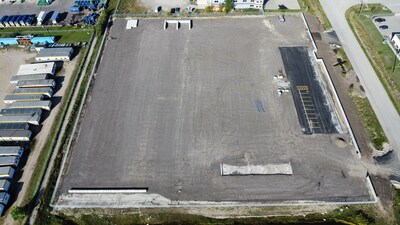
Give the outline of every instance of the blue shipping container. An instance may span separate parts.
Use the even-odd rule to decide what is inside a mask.
[[[23,16],[20,21],[21,22],[19,22],[21,26],[25,26],[25,21],[28,16],[29,15],[23,15]]]
[[[55,41],[55,37],[53,36],[47,36],[45,37],[34,37],[31,39],[31,43],[34,44],[53,44]]]
[[[8,16],[4,22],[3,21],[4,26],[9,26],[9,22],[12,17],[13,16]]]
[[[6,14],[5,16],[3,16],[0,20],[0,27],[4,27],[4,20],[5,22],[8,17]]]
[[[16,38],[0,38],[0,44],[5,45],[17,45],[19,44]]]
[[[8,22],[9,26],[14,26],[14,20],[15,20],[17,16],[14,15],[13,14]]]
[[[70,12],[80,12],[81,11],[81,7],[79,6],[73,6],[71,7],[70,8]]]
[[[14,26],[20,26],[20,22],[23,16],[21,15],[17,16],[17,17],[14,22]]]
[[[26,27],[27,26],[30,26],[33,22],[35,18],[35,15],[28,15],[28,17],[25,22]]]

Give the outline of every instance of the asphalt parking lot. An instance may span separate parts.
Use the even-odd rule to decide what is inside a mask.
[[[375,22],[373,19],[373,22],[384,38],[391,39],[393,35],[393,34],[400,33],[400,15],[397,15],[393,16],[386,16],[378,17],[387,20],[383,22]],[[384,25],[388,26],[388,29],[379,29],[380,26],[382,26]]]
[[[298,119],[292,96],[289,92],[278,97],[273,77],[284,67],[278,47],[299,46],[310,46],[301,17],[288,16],[285,23],[280,23],[275,17],[249,18],[195,19],[192,31],[184,24],[178,31],[171,25],[167,30],[163,30],[163,20],[155,19],[140,20],[138,29],[125,30],[126,20],[119,19],[114,21],[111,31],[112,39],[107,41],[104,54],[91,95],[86,114],[81,126],[77,142],[65,171],[60,193],[65,194],[72,188],[130,188],[147,187],[149,193],[159,194],[171,200],[241,201],[323,200],[330,201],[360,201],[371,200],[365,181],[366,170],[359,165],[351,145],[336,141],[350,139],[346,134],[325,134],[303,135]],[[266,165],[290,162],[294,175],[269,175],[221,176],[220,163],[239,165]]]
[[[47,6],[37,6],[37,1],[25,1],[22,3],[17,3],[17,2],[12,4],[4,2],[5,3],[0,3],[0,17],[5,15],[32,14],[36,14],[36,15],[41,11],[46,11],[47,13],[52,11],[61,12],[59,13],[68,12],[69,14],[69,8],[74,4],[74,0],[67,0],[63,1],[59,0],[55,0],[53,3]]]

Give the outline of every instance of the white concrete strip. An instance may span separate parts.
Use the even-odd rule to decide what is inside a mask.
[[[255,165],[249,165],[239,166],[221,163],[221,175],[225,176],[246,175],[292,175],[293,173],[292,167],[291,167],[290,163],[277,164]]]

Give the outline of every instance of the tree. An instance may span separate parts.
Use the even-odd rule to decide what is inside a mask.
[[[16,221],[21,221],[25,218],[27,214],[23,207],[13,207],[11,210],[11,214],[12,218]]]
[[[225,0],[225,12],[230,12],[233,8],[233,0]]]

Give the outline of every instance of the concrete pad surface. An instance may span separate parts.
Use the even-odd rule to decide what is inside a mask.
[[[260,18],[195,19],[192,31],[185,27],[163,30],[163,19],[143,19],[137,29],[125,30],[126,20],[119,19],[114,21],[110,34],[114,38],[107,41],[104,54],[94,85],[76,145],[72,151],[71,160],[66,170],[60,191],[62,200],[70,188],[129,188],[148,187],[148,194],[157,194],[173,201],[250,201],[265,202],[289,200],[348,201],[363,201],[371,199],[365,180],[366,171],[353,154],[355,148],[348,144],[339,148],[335,143],[336,138],[349,139],[347,134],[325,134],[303,135],[297,117],[292,97],[289,92],[278,97],[273,77],[284,68],[278,48],[284,46],[311,46],[301,17],[288,17],[286,23],[279,23],[275,17]],[[258,165],[288,163],[292,165],[293,175],[239,176],[221,176],[220,163],[235,165],[246,164]]]

